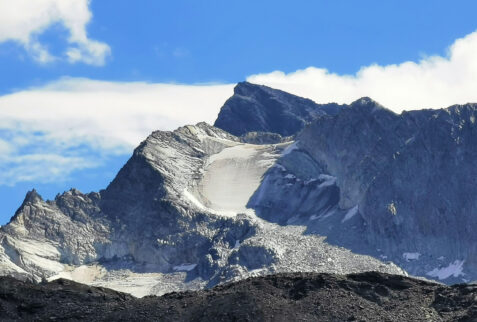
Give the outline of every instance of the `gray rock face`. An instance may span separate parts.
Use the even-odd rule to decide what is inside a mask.
[[[207,287],[221,283],[269,273],[298,271],[348,273],[372,270],[406,275],[394,262],[412,274],[451,283],[477,279],[477,240],[473,232],[477,226],[476,175],[477,145],[475,120],[477,105],[452,106],[446,109],[405,112],[399,116],[366,97],[346,106],[319,106],[310,101],[262,86],[239,83],[233,96],[223,107],[217,123],[240,137],[204,123],[180,128],[172,132],[155,131],[135,150],[133,155],[107,188],[97,193],[84,194],[74,189],[57,196],[54,201],[45,201],[34,191],[29,193],[9,224],[0,228],[0,274],[35,280],[65,278],[99,286],[105,286],[139,296]]]
[[[276,168],[295,165],[280,161],[293,142],[278,137],[277,143],[257,145],[248,143],[219,129],[201,123],[195,126],[187,126],[172,132],[154,132],[135,150],[133,155],[107,188],[99,193],[83,194],[74,189],[58,196],[52,201],[45,201],[34,191],[30,192],[10,223],[0,229],[0,273],[32,280],[67,278],[81,282],[128,292],[138,296],[214,286],[220,283],[268,273],[299,271],[346,273],[373,270],[401,274],[406,274],[394,264],[387,264],[368,256],[356,255],[345,249],[330,245],[320,236],[305,233],[306,226],[283,227],[257,217],[254,210],[245,206],[260,184],[263,174]],[[264,134],[249,135],[258,141],[271,136]]]
[[[411,270],[438,278],[448,276],[453,267],[458,272],[457,265],[464,268],[462,275],[456,274],[449,276],[473,280],[477,278],[477,238],[473,232],[477,224],[476,174],[477,156],[477,129],[474,125],[477,105],[470,104],[462,106],[455,106],[437,111],[411,136],[399,147],[395,146],[395,151],[370,185],[361,202],[365,220],[371,233],[367,237],[373,243],[379,243],[387,252],[396,254],[402,250],[421,253],[421,263],[417,262]],[[447,271],[438,268],[451,266]]]
[[[477,153],[477,130],[475,124],[476,103],[450,107],[446,109],[414,111],[397,115],[368,98],[362,98],[341,110],[336,116],[323,116],[308,126],[298,135],[295,149],[278,162],[295,165],[286,169],[269,171],[263,181],[262,185],[252,198],[249,205],[255,208],[260,217],[282,224],[305,224],[308,232],[326,235],[328,242],[349,248],[355,252],[368,254],[394,262],[413,274],[441,280],[447,283],[477,280],[476,251],[477,240],[473,232],[477,226],[476,205],[477,186],[475,180]]]
[[[319,116],[326,115],[335,115],[342,107],[337,104],[317,104],[310,100],[306,99],[278,90],[261,85],[257,85],[246,82],[242,82],[237,84],[234,90],[234,95],[226,101],[219,114],[214,126],[222,129],[234,135],[240,136],[250,132],[268,132],[275,133],[285,136],[290,136],[295,134],[302,130],[304,126]]]
[[[282,137],[280,134],[268,132],[248,132],[242,136],[241,135],[240,140],[245,143],[256,144],[273,144],[287,142],[291,141],[294,139],[291,137]]]

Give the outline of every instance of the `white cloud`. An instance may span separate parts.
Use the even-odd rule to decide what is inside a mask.
[[[171,130],[183,125],[205,121],[213,123],[223,102],[233,93],[233,85],[191,85],[153,84],[137,82],[127,83],[111,82],[72,78],[66,78],[42,87],[0,96],[0,129],[25,133],[39,132],[43,134],[44,138],[65,146],[72,146],[82,143],[110,151],[128,152],[139,143],[151,132],[158,129]]]
[[[397,112],[404,110],[427,108],[440,108],[460,103],[477,102],[477,31],[461,39],[456,40],[448,50],[446,57],[436,56],[427,57],[418,62],[406,62],[396,65],[390,65],[384,66],[374,65],[363,67],[354,75],[340,75],[332,73],[325,69],[312,67],[288,74],[278,71],[267,74],[251,75],[247,80],[254,83],[266,85],[312,99],[320,103],[334,102],[343,103],[349,103],[360,97],[369,96],[383,105]]]
[[[102,159],[112,155],[129,153],[154,130],[171,130],[186,124],[194,124],[201,121],[214,122],[220,107],[233,92],[233,85],[187,85],[135,83],[122,83],[66,78],[39,88],[31,89],[0,97],[0,138],[0,153],[4,150],[4,158],[0,157],[0,168],[4,173],[0,178],[0,184],[12,185],[16,182],[27,180],[45,182],[68,174],[73,170],[96,166]],[[34,175],[37,172],[29,169],[43,169]],[[1,144],[8,141],[9,145]],[[89,159],[94,161],[85,162]]]
[[[7,155],[11,153],[12,149],[12,147],[7,141],[0,139],[0,159],[1,161],[2,157]]]
[[[87,79],[65,78],[41,87],[28,89],[0,97],[0,174],[0,184],[12,185],[20,181],[46,182],[60,179],[78,169],[95,167],[112,155],[129,153],[153,130],[171,130],[183,125],[205,121],[213,123],[222,104],[233,92],[233,84],[215,85],[195,85],[155,84],[139,82],[126,83],[99,81]],[[369,96],[397,112],[405,109],[446,107],[453,104],[477,100],[477,33],[473,33],[457,41],[449,48],[447,57],[430,56],[417,63],[407,62],[397,65],[364,67],[354,75],[343,75],[333,74],[324,69],[310,68],[290,74],[279,72],[250,76],[248,80],[255,83],[261,83],[322,102],[348,103],[362,96]]]
[[[88,38],[86,30],[86,26],[91,19],[92,15],[89,9],[89,0],[0,0],[0,42],[10,41],[14,41],[22,44],[27,51],[30,52],[34,59],[41,63],[46,63],[59,59],[50,54],[45,46],[39,42],[38,37],[50,26],[60,23],[69,31],[69,36],[68,40],[69,46],[65,52],[65,57],[72,63],[81,62],[94,65],[103,65],[107,56],[111,53],[108,45]]]

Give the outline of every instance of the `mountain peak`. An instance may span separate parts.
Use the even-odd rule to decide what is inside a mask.
[[[360,98],[353,102],[349,105],[349,108],[357,111],[370,113],[372,114],[378,111],[384,111],[389,113],[396,114],[379,103],[371,98],[366,96]]]
[[[304,128],[304,126],[320,116],[335,113],[342,107],[336,104],[317,104],[311,100],[307,99],[276,89],[261,85],[254,84],[247,82],[239,82],[234,89],[234,95],[227,100],[221,109],[214,126],[224,130],[236,136],[241,136],[249,132],[266,132],[278,134],[282,136],[292,136],[296,134]]]
[[[33,203],[42,202],[43,200],[44,199],[40,196],[36,190],[37,189],[33,189],[30,191],[28,191],[23,202],[23,206],[24,205],[28,203]]]
[[[369,97],[365,96],[364,96],[352,102],[350,105],[350,106],[369,107],[367,106],[376,107],[376,106],[379,107],[385,108],[376,101]]]
[[[14,221],[17,216],[22,212],[26,205],[30,205],[43,202],[44,201],[43,199],[34,188],[30,191],[28,191],[21,205],[17,210],[14,215],[10,220],[10,222]]]
[[[371,98],[367,96],[363,96],[365,97],[362,97],[354,101],[352,104],[354,103],[365,104],[379,104],[376,101]]]
[[[259,85],[247,82],[248,81],[244,81],[236,84],[236,85],[234,88],[234,94],[239,95],[246,95],[250,93],[251,91],[255,91],[261,89],[261,87],[265,87],[263,85]]]

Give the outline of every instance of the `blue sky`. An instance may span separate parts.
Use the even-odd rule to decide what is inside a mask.
[[[137,145],[153,129],[169,130],[183,124],[204,120],[212,122],[222,103],[231,93],[233,84],[246,79],[280,88],[320,101],[346,102],[368,94],[398,112],[405,108],[438,107],[474,100],[477,81],[476,1],[374,1],[226,1],[80,0],[70,6],[57,0],[44,1],[49,8],[33,8],[30,0],[0,1],[0,144],[0,224],[6,223],[21,203],[27,191],[35,187],[46,199],[74,187],[86,192],[106,187]]]
[[[457,38],[473,32],[476,28],[474,15],[477,4],[471,1],[459,1],[459,5],[451,1],[310,1],[242,1],[160,1],[92,0],[90,6],[93,17],[87,28],[90,38],[105,42],[111,47],[111,55],[104,66],[100,67],[78,64],[53,63],[46,66],[36,63],[15,43],[4,43],[0,48],[0,73],[7,76],[0,79],[0,92],[4,93],[53,80],[65,75],[98,79],[131,81],[132,80],[187,83],[208,82],[238,82],[249,75],[277,70],[290,72],[311,66],[324,67],[336,73],[354,73],[362,66],[374,63],[385,65],[410,60],[417,60],[424,54],[443,54],[448,46]],[[39,38],[54,51],[61,51],[69,32],[58,23],[49,27]]]

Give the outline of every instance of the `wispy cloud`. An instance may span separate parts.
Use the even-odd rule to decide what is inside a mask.
[[[0,185],[12,186],[19,182],[56,183],[66,181],[71,173],[87,168],[93,168],[101,165],[101,160],[85,156],[65,156],[53,153],[48,154],[36,153],[37,154],[16,155],[12,155],[2,158],[0,165]]]
[[[477,31],[457,40],[448,50],[447,56],[429,56],[418,62],[405,62],[400,64],[383,66],[375,65],[362,67],[355,75],[339,75],[322,68],[311,67],[288,74],[278,71],[266,74],[253,75],[247,78],[250,82],[267,85],[321,102],[329,102],[348,103],[362,96],[369,96],[397,112],[404,110],[428,108],[440,108],[459,103],[477,102]]]
[[[87,34],[86,27],[92,16],[89,6],[90,0],[84,0],[67,1],[63,0],[17,0],[13,1],[7,0],[0,0],[0,43],[7,41],[14,41],[20,43],[32,56],[37,61],[41,63],[47,63],[61,58],[51,55],[45,45],[40,42],[38,38],[47,28],[55,24],[60,23],[69,31],[68,46],[65,50],[65,59],[72,63],[81,62],[93,65],[103,65],[107,56],[110,54],[110,47],[105,43],[90,39]]]
[[[233,85],[187,85],[109,82],[67,78],[38,88],[31,89],[0,97],[0,152],[4,156],[0,158],[0,184],[12,185],[21,181],[32,181],[45,182],[57,179],[79,169],[96,166],[109,156],[129,153],[155,129],[171,130],[183,125],[206,121],[213,123],[222,104],[233,93]]]
[[[37,88],[28,89],[0,97],[0,180],[0,184],[12,185],[20,181],[46,182],[59,179],[80,169],[97,167],[109,156],[130,153],[153,129],[171,130],[183,125],[205,121],[213,123],[223,102],[233,93],[233,84],[215,85],[195,85],[155,84],[139,82],[122,83],[73,78],[64,78]],[[255,83],[261,83],[322,102],[348,103],[362,96],[369,96],[397,112],[406,109],[446,107],[454,103],[477,102],[477,33],[473,33],[453,43],[445,57],[431,56],[417,62],[407,62],[397,65],[381,66],[375,65],[364,67],[354,75],[339,75],[314,67],[288,74],[278,72],[249,76],[248,80]]]

